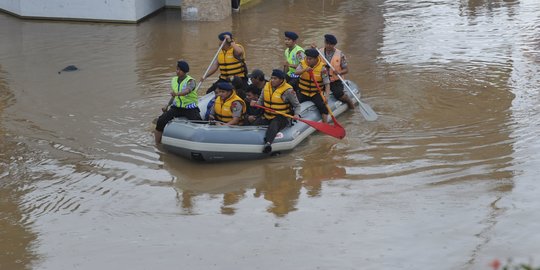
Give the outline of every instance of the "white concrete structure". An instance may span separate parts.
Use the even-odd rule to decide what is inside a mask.
[[[166,6],[171,7],[180,7],[182,0],[106,0],[102,1],[74,0],[0,0],[0,9],[24,18],[64,19],[79,20],[92,20],[122,22],[129,22],[134,23],[140,20],[154,12]]]
[[[231,0],[183,0],[181,5],[182,15],[182,20],[197,21],[219,21],[225,19],[231,15]]]

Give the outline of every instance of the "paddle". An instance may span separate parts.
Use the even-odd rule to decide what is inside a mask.
[[[226,41],[226,39],[224,39],[218,49],[212,60],[206,70],[202,78],[205,78],[211,67],[216,60],[220,51],[225,43]],[[169,106],[171,105],[173,100],[176,97],[172,96],[167,105],[163,108],[162,109],[163,112],[167,111]],[[201,80],[196,86],[194,90],[192,91],[196,91],[199,89],[202,84],[203,80]]]
[[[211,67],[216,60],[220,51],[225,43],[226,41],[225,37],[224,39],[219,47],[217,51],[205,72],[202,78],[205,78]],[[202,84],[203,80],[201,80],[198,84],[195,89],[195,91],[199,89],[199,88]]]
[[[378,116],[372,108],[367,104],[361,101],[350,87],[345,81],[342,76],[338,74],[334,67],[331,64],[324,56],[318,48],[315,49],[320,53],[321,57],[334,72],[346,87],[347,89],[359,103],[359,107],[362,114],[366,120],[371,121],[375,121],[378,117]]]
[[[321,132],[334,137],[340,139],[344,138],[346,134],[344,129],[339,127],[320,122],[309,120],[297,117],[281,112],[272,109],[267,107],[255,104],[254,107],[261,108],[270,112],[284,116],[293,119],[303,122]]]
[[[308,72],[310,76],[312,81],[314,81],[314,82],[319,93],[325,104],[334,124],[334,128],[343,130],[342,131],[344,135],[345,133],[345,129],[339,124],[332,111],[328,105],[327,101],[324,94],[323,94],[319,84],[318,83],[314,76],[313,71],[314,70],[309,70]]]

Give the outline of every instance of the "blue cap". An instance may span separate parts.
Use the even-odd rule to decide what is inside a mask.
[[[299,37],[295,32],[287,31],[284,32],[285,37],[286,37],[292,40],[297,40]]]
[[[319,52],[315,49],[314,48],[310,48],[310,49],[305,50],[305,52],[304,52],[306,56],[312,57],[314,58],[319,56]]]
[[[182,60],[181,60],[177,62],[177,67],[185,73],[189,72],[189,67],[188,63]]]
[[[217,84],[217,88],[222,89],[220,90],[232,91],[233,89],[233,85],[232,87],[231,83],[225,82],[220,82]]]
[[[228,32],[223,32],[224,33],[220,33],[218,36],[219,40],[223,41],[225,39],[225,35],[229,35],[232,39],[232,33]]]
[[[271,76],[274,76],[281,79],[285,79],[285,73],[281,70],[277,69],[273,69]]]
[[[328,34],[327,34],[323,37],[325,37],[325,42],[329,44],[336,45],[337,43],[337,39],[334,35]]]

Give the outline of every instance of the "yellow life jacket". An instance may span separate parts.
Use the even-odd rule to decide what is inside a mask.
[[[245,62],[245,51],[241,44],[235,44],[243,48],[242,60],[236,59],[234,55],[234,50],[232,46],[226,50],[220,50],[218,57],[218,63],[220,71],[220,78],[227,80],[232,77],[235,76],[241,77],[245,77],[247,72]]]
[[[216,120],[218,120],[226,123],[227,122],[231,121],[233,118],[231,107],[232,103],[235,101],[239,101],[242,105],[242,111],[241,120],[242,120],[247,108],[244,100],[239,97],[236,93],[237,92],[233,91],[230,97],[223,101],[220,96],[217,97],[214,106],[215,116]]]
[[[264,101],[264,106],[272,109],[276,111],[289,114],[290,112],[290,104],[284,101],[282,98],[283,93],[287,90],[293,87],[284,81],[283,83],[274,90],[273,90],[270,82],[266,83],[263,89]],[[272,119],[276,117],[277,113],[270,112],[265,110],[264,115],[265,119]]]
[[[343,72],[342,71],[341,62],[342,57],[342,53],[339,49],[335,49],[335,51],[332,57],[329,62],[335,70],[339,73]],[[330,75],[330,81],[333,82],[339,80],[339,78],[335,72],[334,72],[331,68],[329,73]],[[341,75],[342,78],[344,78],[344,75]]]
[[[298,87],[300,88],[300,92],[305,95],[310,97],[315,95],[318,91],[315,82],[311,78],[309,72],[303,72],[300,77]],[[313,69],[314,78],[318,83],[321,88],[323,85],[323,80],[321,74],[324,67],[324,63],[321,58],[317,58],[319,60]],[[303,69],[307,68],[308,66],[306,59],[304,59],[301,63]]]

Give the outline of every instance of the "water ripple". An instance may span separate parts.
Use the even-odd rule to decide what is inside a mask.
[[[521,35],[523,27],[530,27],[530,23],[516,20],[510,11],[530,12],[531,7],[514,2],[503,5],[490,6],[488,10],[472,8],[474,12],[456,3],[433,3],[426,1],[395,1],[385,1],[385,23],[384,44],[381,58],[390,63],[405,63],[415,65],[433,65],[437,66],[443,63],[481,61],[489,63],[505,63],[511,59],[513,48],[523,46],[519,42],[515,44],[515,37]],[[492,16],[482,16],[479,12],[488,12]],[[455,12],[456,8],[462,10],[461,14]],[[537,8],[532,8],[533,12]]]

